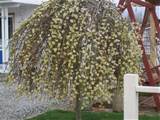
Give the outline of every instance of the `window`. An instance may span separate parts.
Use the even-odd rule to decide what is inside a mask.
[[[9,32],[9,39],[10,39],[13,33],[13,15],[9,15],[8,22],[9,27],[8,25]],[[0,51],[2,48],[2,20],[0,15]]]
[[[2,22],[1,13],[0,15],[0,66],[4,63],[3,60],[4,55],[3,57],[4,53],[3,55],[2,44]],[[12,36],[13,32],[13,24],[14,26],[13,21],[14,15],[13,14],[9,14],[8,23],[8,30],[9,40]],[[1,69],[1,68],[0,67],[0,69]]]
[[[143,42],[146,54],[149,55],[150,55],[151,51],[150,48],[151,50],[150,38],[151,40],[150,35],[150,28],[146,28],[143,35]]]

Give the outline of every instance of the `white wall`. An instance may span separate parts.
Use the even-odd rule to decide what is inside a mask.
[[[32,16],[30,15],[34,12],[32,11],[38,6],[32,5],[22,5],[24,6],[21,5],[20,7],[16,8],[11,8],[9,9],[9,13],[14,13],[15,22],[14,20],[15,24],[14,22],[15,26],[15,29],[19,27],[20,23],[25,20],[30,16]]]
[[[39,5],[43,2],[48,1],[46,0],[11,0],[14,2],[24,3],[28,4],[32,4]]]

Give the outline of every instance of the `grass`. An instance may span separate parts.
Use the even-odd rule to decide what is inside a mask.
[[[52,110],[54,111],[49,111],[43,114],[33,118],[27,120],[75,120],[75,116],[74,112],[65,111],[59,110]],[[82,120],[123,120],[123,114],[121,113],[115,113],[99,112],[82,112]],[[156,115],[152,116],[140,116],[140,120],[159,120],[159,118],[160,116]]]

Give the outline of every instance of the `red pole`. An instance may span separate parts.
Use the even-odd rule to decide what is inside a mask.
[[[133,9],[132,8],[131,3],[130,3],[127,8],[131,21],[131,22],[135,23],[136,21],[136,20]]]
[[[153,8],[154,6],[154,5],[148,2],[140,0],[132,0],[132,2],[145,7],[149,8]]]
[[[155,8],[155,7],[151,9],[151,14],[154,20],[156,29],[159,34],[160,32],[160,27],[158,18],[155,11],[156,11]]]
[[[156,29],[159,34],[160,37],[160,28],[158,18],[156,15],[155,10],[155,6],[152,4],[148,2],[140,0],[120,0],[118,6],[120,9],[122,13],[126,8],[128,11],[129,15],[131,19],[131,22],[136,22],[136,20],[133,9],[131,5],[131,1],[132,2],[136,4],[146,7],[144,16],[143,21],[142,23],[140,32],[141,34],[142,35],[145,29],[145,25],[146,26],[149,14],[150,12],[155,22]],[[148,79],[149,85],[154,86],[156,81],[154,80],[150,64],[149,64],[147,56],[145,52],[145,50],[142,39],[139,42],[140,46],[141,44],[141,48],[143,51],[142,58],[145,68]],[[153,94],[155,102],[157,106],[157,109],[160,110],[160,95],[158,94]]]

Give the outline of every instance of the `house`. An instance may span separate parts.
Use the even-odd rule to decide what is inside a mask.
[[[40,0],[0,0],[0,73],[6,72],[7,64],[9,60],[9,49],[8,44],[9,40],[11,37],[13,33],[20,24],[23,21],[29,17],[32,13],[34,9],[44,1]]]
[[[38,7],[43,1],[48,1],[46,0],[0,0],[0,73],[7,72],[7,64],[9,60],[9,49],[8,44],[9,40],[11,37],[13,33],[20,24],[20,23],[26,19],[32,14],[34,9]],[[144,13],[144,8],[142,7],[136,7],[135,6],[134,11],[138,17],[136,18],[141,20]],[[150,48],[148,42],[149,40],[148,38],[146,44],[147,42],[147,52],[149,53]],[[157,9],[157,14],[159,17],[160,20],[160,7],[158,8]],[[119,0],[112,0],[113,2],[117,4]],[[122,15],[127,16],[128,13],[126,12]],[[149,35],[147,31],[150,31],[147,28],[146,35]],[[159,49],[159,53],[160,55],[160,51]]]

